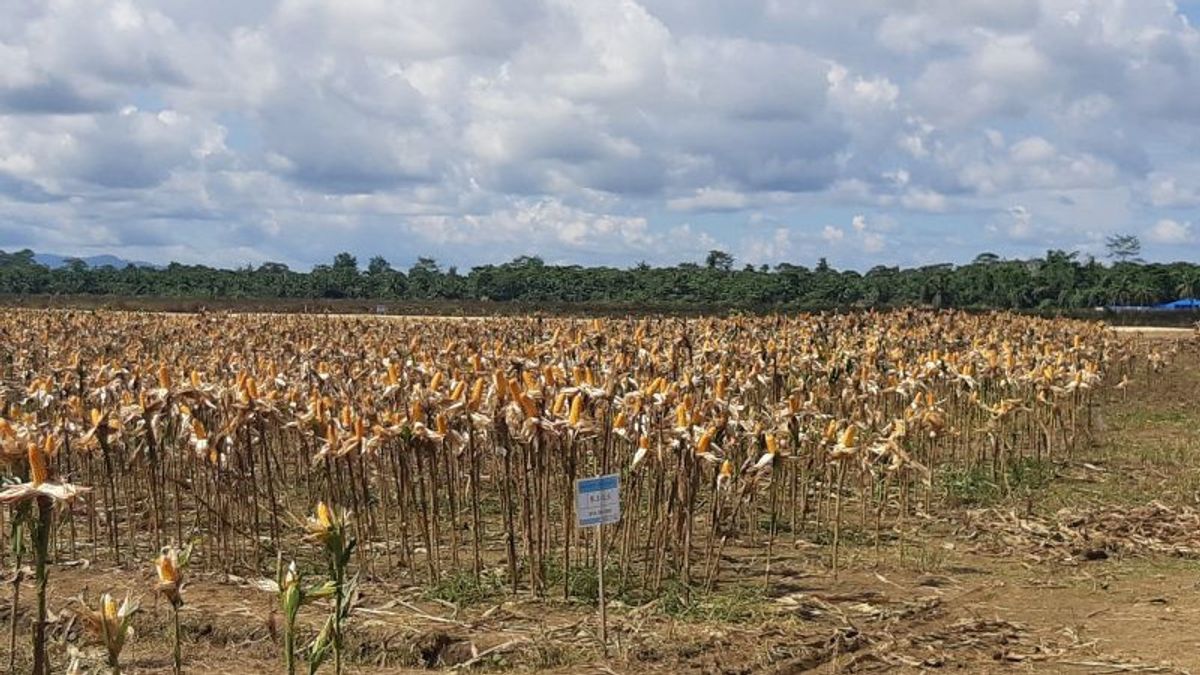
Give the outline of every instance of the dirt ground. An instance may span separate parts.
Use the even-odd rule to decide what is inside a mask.
[[[883,542],[851,541],[838,579],[829,570],[828,547],[799,538],[779,543],[769,578],[760,564],[737,566],[747,555],[728,555],[730,581],[684,605],[667,596],[640,606],[610,605],[608,654],[600,646],[595,608],[586,604],[497,593],[455,603],[431,598],[426,590],[367,579],[348,634],[348,673],[426,673],[430,668],[479,672],[752,674],[757,673],[1049,673],[1200,672],[1200,493],[1200,344],[1186,331],[1146,334],[1169,360],[1161,374],[1137,374],[1124,392],[1106,391],[1096,411],[1098,436],[1035,491],[1023,496],[934,509],[903,536]],[[185,673],[284,673],[279,654],[279,623],[274,594],[262,589],[262,580],[196,574],[186,588],[182,615]],[[170,612],[151,592],[151,570],[104,569],[71,560],[52,569],[52,671],[65,672],[72,653],[79,657],[82,672],[106,672],[98,646],[88,643],[72,610],[107,589],[143,597],[135,634],[122,656],[125,673],[170,673]],[[0,605],[0,672],[8,668],[11,603]],[[18,634],[14,670],[28,672],[28,630]],[[34,589],[27,578],[22,586],[18,625],[26,626]],[[325,607],[304,609],[301,622],[310,637]]]
[[[1197,334],[1197,328],[1173,327],[1122,326],[1116,326],[1112,329],[1118,333],[1134,335],[1139,337],[1151,339],[1162,339],[1167,340],[1188,338],[1186,337]]]

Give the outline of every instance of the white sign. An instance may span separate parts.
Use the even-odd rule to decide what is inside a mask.
[[[576,480],[576,511],[578,527],[593,527],[620,522],[619,473]]]

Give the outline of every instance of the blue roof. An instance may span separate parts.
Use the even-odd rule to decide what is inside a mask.
[[[1172,302],[1160,304],[1155,307],[1159,309],[1200,309],[1200,299],[1194,298],[1184,298]]]

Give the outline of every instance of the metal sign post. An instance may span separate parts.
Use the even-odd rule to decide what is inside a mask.
[[[581,528],[598,527],[597,538],[598,594],[602,641],[606,656],[608,643],[605,592],[605,562],[604,525],[618,523],[620,519],[619,474],[610,474],[591,478],[580,479],[575,482],[577,526]]]

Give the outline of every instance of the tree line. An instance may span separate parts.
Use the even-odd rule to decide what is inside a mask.
[[[1026,309],[1066,309],[1121,305],[1150,305],[1200,294],[1200,265],[1186,262],[1163,264],[1142,262],[1136,236],[1110,237],[1107,263],[1069,251],[1051,250],[1037,259],[1007,259],[985,252],[966,265],[941,264],[906,268],[879,265],[867,271],[837,270],[822,259],[812,268],[791,264],[736,267],[734,258],[724,251],[710,251],[705,261],[658,268],[642,263],[628,269],[547,264],[537,256],[522,256],[505,263],[478,266],[463,274],[455,267],[442,268],[435,259],[421,257],[407,270],[396,269],[382,257],[372,257],[364,269],[350,253],[338,253],[332,261],[304,273],[277,262],[234,269],[172,263],[164,267],[90,267],[77,258],[54,270],[37,262],[32,251],[0,252],[0,295],[83,295],[201,299],[306,299],[451,300],[575,304],[644,304],[660,306],[703,306],[754,309],[814,309],[909,306]]]

